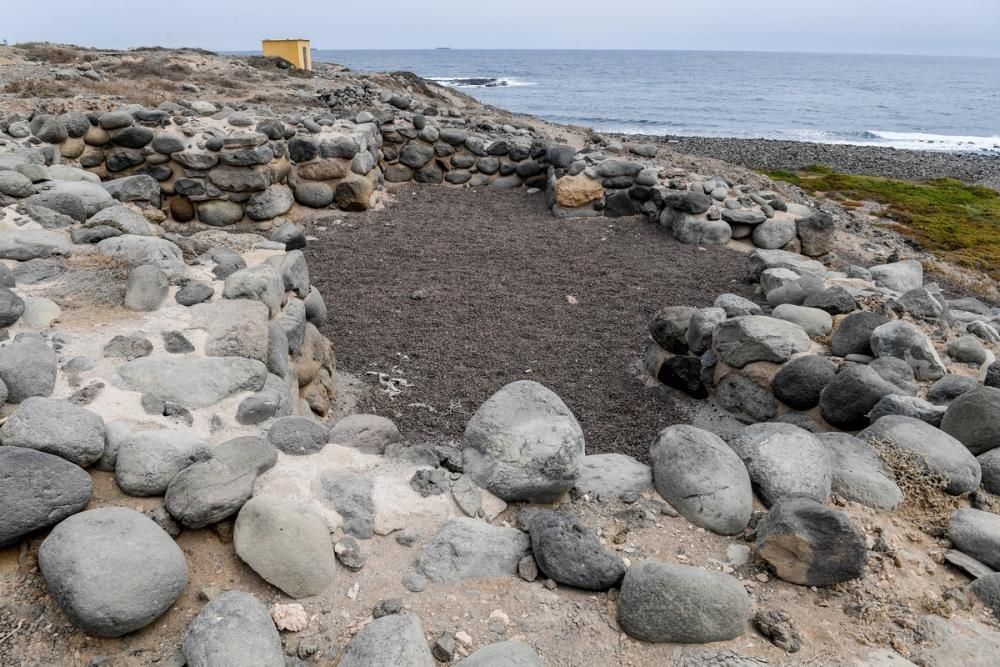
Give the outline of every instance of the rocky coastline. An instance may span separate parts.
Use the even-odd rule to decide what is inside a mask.
[[[613,135],[620,140],[666,144],[669,150],[684,154],[711,158],[752,169],[767,171],[784,170],[792,171],[815,165],[826,165],[837,171],[856,174],[913,180],[922,180],[938,178],[954,178],[967,183],[986,186],[1000,191],[1000,149],[993,154],[960,153],[956,152],[904,150],[886,147],[759,139],[697,137],[686,136]]]
[[[853,666],[987,664],[1000,648],[1000,500],[1000,308],[966,293],[945,294],[924,269],[929,257],[882,228],[875,216],[854,212],[723,160],[750,164],[756,144],[678,143],[597,135],[495,110],[409,74],[355,75],[327,65],[311,77],[271,63],[192,52],[103,52],[51,47],[0,51],[5,108],[0,127],[0,664],[207,666],[660,665],[848,664]],[[650,445],[640,456],[593,452],[578,415],[531,367],[465,411],[462,438],[412,438],[395,423],[400,406],[439,409],[410,401],[401,348],[396,365],[355,376],[341,371],[327,324],[336,320],[336,255],[310,263],[309,244],[335,242],[315,232],[366,224],[420,188],[503,190],[537,200],[548,221],[613,230],[643,224],[670,253],[729,252],[717,270],[745,267],[732,292],[699,295],[696,303],[664,303],[635,338],[632,390],[699,406],[690,423],[669,423],[637,435]],[[884,156],[835,147],[855,168],[917,169],[979,179],[993,167],[911,155],[892,167]],[[573,293],[555,293],[550,307],[573,307],[599,287],[619,298],[660,285],[572,285]],[[586,355],[567,348],[565,361],[598,387],[608,379],[585,373]],[[365,259],[389,272],[393,262],[374,238]],[[162,89],[130,99],[125,73]],[[423,219],[411,222],[412,239],[449,232]],[[412,308],[434,296],[418,288],[401,298]],[[64,98],[14,72],[74,91]],[[389,409],[368,411],[374,391],[390,398]],[[764,161],[790,160],[785,146]],[[399,306],[371,318],[405,316]],[[798,147],[803,161],[823,150]],[[591,250],[573,261],[601,261]]]

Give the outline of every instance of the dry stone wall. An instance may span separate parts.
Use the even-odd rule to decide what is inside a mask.
[[[643,215],[671,230],[676,239],[690,244],[722,244],[742,239],[758,248],[787,250],[821,258],[833,249],[834,220],[806,207],[783,201],[776,193],[735,182],[726,176],[695,174],[665,166],[659,147],[649,144],[627,145],[595,135],[582,149],[553,141],[533,127],[499,124],[488,119],[441,113],[432,106],[417,111],[414,99],[392,94],[371,101],[373,111],[340,109],[340,99],[330,95],[331,115],[273,115],[218,107],[206,101],[166,102],[154,110],[133,105],[107,113],[34,114],[30,119],[12,115],[0,126],[11,139],[8,147],[34,164],[76,166],[99,179],[117,200],[145,203],[173,222],[195,228],[226,227],[259,230],[278,225],[307,208],[364,211],[378,204],[385,189],[411,182],[459,187],[539,188],[547,190],[548,204],[556,217],[617,217]],[[25,188],[0,195],[10,200],[34,193]]]

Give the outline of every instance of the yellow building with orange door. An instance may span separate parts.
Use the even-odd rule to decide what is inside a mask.
[[[262,41],[262,47],[263,55],[283,58],[299,69],[312,71],[312,64],[310,40],[304,39],[268,39]]]

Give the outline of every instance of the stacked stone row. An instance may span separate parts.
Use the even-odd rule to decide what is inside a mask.
[[[157,109],[134,108],[104,113],[34,114],[29,121],[15,114],[4,123],[8,136],[27,139],[13,151],[38,151],[40,163],[52,165],[62,162],[82,168],[106,182],[117,182],[148,191],[158,189],[160,197],[145,196],[156,208],[163,206],[175,222],[195,222],[221,228],[239,223],[267,223],[289,213],[295,201],[309,207],[323,208],[335,205],[344,210],[367,210],[381,177],[377,167],[381,138],[376,125],[326,119],[323,125],[304,117],[294,124],[275,118],[256,119],[248,114],[228,109],[219,112],[211,103],[196,102],[186,106],[167,102]]]
[[[766,307],[732,294],[721,295],[710,308],[671,306],[659,312],[649,326],[648,369],[665,384],[700,399],[713,396],[716,403],[744,423],[771,423],[818,435],[828,445],[818,454],[833,461],[834,489],[849,499],[892,511],[902,499],[898,491],[844,478],[838,487],[837,474],[853,475],[858,468],[849,466],[852,457],[862,456],[871,463],[878,460],[875,450],[857,444],[889,442],[913,454],[930,472],[944,480],[949,493],[960,495],[976,491],[981,486],[993,494],[1000,491],[1000,368],[994,352],[1000,340],[1000,311],[973,298],[945,299],[937,285],[924,283],[921,265],[913,259],[865,268],[854,266],[846,272],[831,271],[815,260],[779,250],[756,250],[750,256],[750,275],[758,282]]]

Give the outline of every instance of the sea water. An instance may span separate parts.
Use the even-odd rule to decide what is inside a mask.
[[[438,50],[399,51],[379,50],[338,51],[316,50],[313,60],[338,63],[362,71],[409,71],[454,87],[486,103],[553,121],[590,127],[600,131],[667,135],[756,138],[876,145],[913,149],[1000,153],[1000,59],[953,57],[689,51],[506,50]]]

